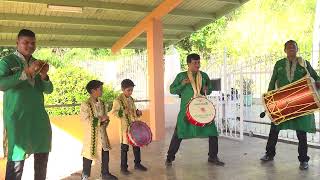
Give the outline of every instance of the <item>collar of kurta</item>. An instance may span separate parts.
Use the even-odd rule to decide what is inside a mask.
[[[127,97],[122,93],[121,95],[120,93],[119,100],[123,102],[124,109],[132,109],[134,106],[133,102],[134,104],[134,102],[132,98],[131,97]]]
[[[290,59],[286,58],[286,68],[287,78],[289,82],[292,82],[293,81],[295,72],[297,65],[298,64],[303,67],[306,68],[305,60],[302,59],[302,57],[296,57],[295,59],[289,60]],[[308,71],[307,72],[308,74]]]
[[[14,53],[14,54],[20,58],[24,63],[29,65],[31,64],[33,60],[36,60],[32,57],[34,56],[31,56],[29,61],[26,59],[25,58],[17,49]],[[29,62],[29,64],[27,63]]]
[[[92,97],[89,98],[89,102],[91,102],[93,104],[100,104],[101,102],[101,101],[98,97],[96,100]]]
[[[30,66],[33,61],[37,59],[33,58],[33,56],[31,56],[29,61],[27,61],[23,55],[17,50],[13,53],[22,61],[22,62],[24,65],[25,66]],[[35,85],[35,81],[34,77],[28,77],[28,81],[30,85],[34,86]]]
[[[201,91],[202,85],[202,77],[200,71],[196,72],[195,75],[196,75],[194,79],[193,72],[192,72],[189,70],[188,69],[187,74],[188,78],[190,81],[192,88],[194,92],[194,96],[192,97],[196,97],[199,96]]]
[[[296,58],[291,60],[287,59],[286,64],[286,68],[287,78],[289,82],[292,82],[294,78],[294,74],[296,69],[297,61],[297,59]]]
[[[90,110],[90,118],[94,118],[96,117],[95,114],[97,115],[98,114],[97,109],[98,108],[102,106],[103,106],[104,109],[104,104],[98,97],[97,101],[98,100],[97,102],[94,98],[91,97],[87,99],[86,104],[89,106]]]
[[[89,105],[92,106],[93,106],[92,113],[93,113],[94,110],[96,112],[98,107],[104,106],[103,102],[99,98],[95,99],[92,97],[90,97],[88,101]],[[93,116],[94,118],[94,114],[92,114],[92,118]]]
[[[127,120],[128,126],[131,122],[133,117],[134,120],[135,119],[137,118],[136,114],[136,110],[134,105],[134,101],[132,97],[126,97],[123,93],[121,94],[120,94],[118,98],[122,107],[124,113]]]

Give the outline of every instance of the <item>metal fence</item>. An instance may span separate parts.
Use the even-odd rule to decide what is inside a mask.
[[[229,56],[227,50],[213,54],[207,61],[202,61],[202,71],[206,71],[211,79],[221,79],[221,90],[216,91],[211,95],[207,97],[215,103],[217,109],[216,124],[222,136],[242,140],[244,134],[255,135],[261,137],[267,137],[269,133],[270,121],[267,117],[262,119],[258,116],[264,109],[262,105],[261,95],[266,92],[275,61],[282,58],[284,54],[273,54],[257,57],[244,57],[240,60]],[[129,78],[136,82],[135,93],[135,97],[139,99],[147,99],[148,95],[147,91],[148,87],[147,59],[145,55],[139,55],[130,57],[122,57],[113,62],[99,62],[93,61],[83,62],[79,65],[101,77],[104,81],[109,82],[118,89],[122,79]],[[177,67],[173,69],[166,64],[166,78],[165,87],[167,96],[168,87],[170,83],[174,78],[176,74],[171,72],[174,70],[178,73]],[[293,142],[297,141],[295,132],[290,130],[284,130],[279,133],[279,138],[285,140]],[[309,143],[320,147],[320,132],[313,134],[308,134],[308,139]],[[174,57],[166,57],[166,62],[179,62],[178,56]],[[316,119],[317,129],[319,129],[319,113],[316,113]],[[303,57],[309,57],[311,53],[299,53]],[[139,103],[144,109],[148,103]],[[170,121],[175,121],[175,119],[170,119]]]
[[[244,133],[245,134],[261,137],[268,137],[270,126],[270,120],[268,117],[260,118],[259,115],[264,109],[261,97],[263,93],[267,92],[268,85],[271,77],[273,68],[276,60],[283,58],[281,55],[271,55],[260,57],[249,57],[244,61],[239,61],[236,63],[231,57],[227,57],[226,52],[224,56],[213,56],[207,64],[208,68],[206,70],[210,77],[221,79],[222,90],[215,93],[210,97],[217,107],[219,111],[219,115],[216,122],[222,135],[228,137],[239,139],[242,139]],[[319,116],[319,112],[315,112],[317,133],[308,133],[308,143],[313,146],[320,147],[320,136],[319,127],[320,121]],[[291,130],[281,130],[278,138],[290,142],[297,142],[296,132]],[[215,64],[217,58],[222,58],[224,59],[222,64]]]
[[[124,79],[131,79],[135,84],[134,93],[134,97],[138,99],[146,99],[148,96],[148,91],[147,93],[148,86],[147,59],[145,54],[138,54],[140,55],[126,56],[114,56],[115,59],[112,61],[81,61],[78,63],[76,65],[81,67],[100,78],[104,82],[113,87],[117,90],[121,90],[121,81]]]
[[[73,107],[77,107],[81,105],[82,104],[57,104],[53,105],[45,105],[46,110],[48,108],[62,108]],[[149,101],[150,100],[135,100],[136,107],[139,109],[146,109],[148,105]],[[1,110],[0,112],[2,112]]]

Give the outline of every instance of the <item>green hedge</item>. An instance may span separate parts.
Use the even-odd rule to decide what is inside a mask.
[[[54,86],[54,91],[49,95],[45,95],[45,104],[48,105],[77,104],[79,104],[87,99],[89,95],[86,91],[85,86],[89,81],[97,78],[83,69],[76,67],[72,67],[68,66],[70,67],[65,67],[56,69],[51,72],[50,78]],[[73,115],[79,113],[80,107],[76,106],[77,107],[61,107],[47,108],[48,113],[51,115]],[[110,104],[109,108],[111,108],[112,102],[115,97],[119,94],[119,92],[114,91],[112,87],[104,85],[104,93],[102,99]]]

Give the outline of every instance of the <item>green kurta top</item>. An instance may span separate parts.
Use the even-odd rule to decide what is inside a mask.
[[[279,88],[286,85],[287,85],[291,83],[289,80],[287,71],[290,71],[289,67],[290,66],[286,64],[289,63],[287,59],[285,58],[276,62],[271,79],[269,85],[268,91],[274,90],[277,84],[278,89]],[[299,130],[301,131],[310,132],[314,133],[316,129],[315,124],[314,114],[310,114],[308,115],[302,116],[282,123],[277,126],[278,130],[285,129]],[[301,66],[298,62],[296,66],[293,76],[292,82],[299,80],[307,74],[305,67]],[[308,61],[306,61],[307,67],[306,67],[308,70],[311,76],[315,81],[319,81],[320,79],[319,77]]]
[[[51,126],[48,115],[44,107],[44,98],[43,93],[49,94],[54,90],[51,81],[43,81],[38,74],[34,80],[34,85],[27,80],[22,80],[22,75],[25,64],[17,55],[13,54],[5,57],[0,61],[0,90],[4,91],[3,102],[3,112],[4,126],[7,133],[8,147],[8,161],[18,161],[23,160],[28,157],[29,154],[38,153],[45,153],[51,151]],[[30,61],[35,61],[32,57]]]
[[[187,72],[180,72],[176,77],[174,81],[170,86],[170,93],[173,94],[179,95],[181,99],[180,107],[180,111],[178,115],[177,124],[176,126],[177,130],[178,138],[184,138],[182,139],[193,138],[204,138],[210,136],[218,136],[218,134],[216,126],[214,122],[210,124],[203,127],[201,127],[195,126],[188,122],[186,118],[186,107],[188,103],[193,97],[194,94],[193,89],[190,83],[188,84],[183,85],[182,82],[183,80],[188,78]],[[212,90],[213,89],[208,76],[205,72],[201,72],[202,78],[202,89],[206,83],[208,87],[207,94],[211,94]],[[193,79],[196,79],[195,75]]]

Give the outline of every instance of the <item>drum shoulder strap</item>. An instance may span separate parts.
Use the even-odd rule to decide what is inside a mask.
[[[299,65],[301,65],[304,69],[305,67],[306,72],[308,77],[311,77],[310,73],[307,67],[307,61],[302,58],[303,57],[299,57],[297,58]]]

